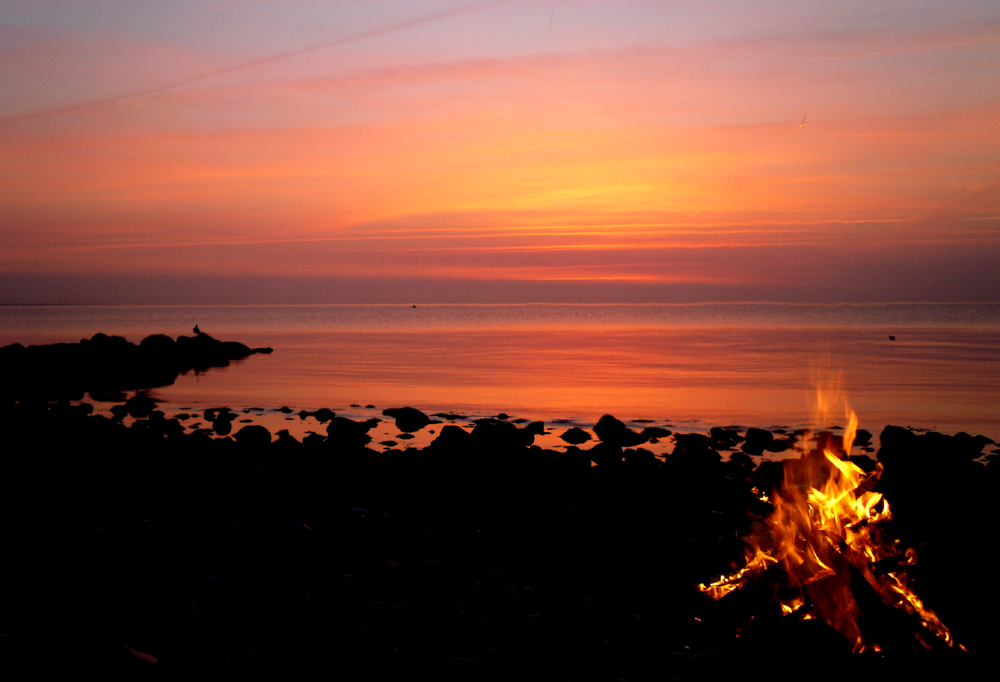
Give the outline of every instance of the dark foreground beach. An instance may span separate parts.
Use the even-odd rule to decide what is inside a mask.
[[[436,438],[425,448],[374,450],[368,434],[376,424],[314,412],[326,433],[301,440],[242,423],[224,407],[195,415],[208,427],[191,433],[140,394],[98,416],[82,399],[86,393],[109,399],[127,389],[147,387],[189,368],[218,366],[249,350],[194,337],[187,356],[163,340],[128,347],[105,336],[97,345],[119,344],[115,353],[79,356],[119,367],[115,378],[80,367],[72,379],[53,371],[41,382],[33,358],[50,351],[0,350],[7,377],[0,414],[5,443],[0,475],[4,553],[0,578],[0,651],[5,669],[40,676],[92,673],[133,679],[214,674],[293,676],[327,674],[342,679],[644,679],[677,680],[802,677],[822,679],[993,679],[1000,628],[991,580],[1000,533],[995,514],[1000,465],[988,438],[884,429],[876,452],[850,458],[866,472],[885,466],[874,486],[893,506],[887,531],[920,556],[914,565],[898,565],[967,652],[925,633],[914,619],[855,593],[882,650],[855,654],[842,634],[804,609],[786,617],[775,598],[775,569],[758,582],[715,602],[695,587],[742,565],[744,536],[774,509],[759,493],[780,490],[787,470],[812,456],[775,463],[761,456],[790,446],[791,437],[714,428],[709,435],[638,432],[608,416],[593,428],[597,438],[558,450],[532,445],[543,424],[482,418],[471,431],[412,409],[386,409],[401,435],[434,428]],[[659,459],[642,446],[652,438],[673,440],[672,454]]]

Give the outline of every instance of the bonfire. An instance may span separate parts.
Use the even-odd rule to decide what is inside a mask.
[[[886,629],[883,611],[889,606],[902,616],[893,620],[894,638],[901,627],[926,648],[941,644],[964,649],[932,610],[918,596],[906,570],[917,562],[916,550],[904,547],[890,536],[886,526],[892,517],[888,500],[875,489],[883,470],[880,462],[870,474],[848,459],[859,423],[854,412],[847,407],[848,425],[840,438],[825,431],[817,435],[814,448],[800,458],[784,462],[784,480],[774,491],[753,491],[774,509],[756,524],[743,540],[746,552],[742,566],[712,582],[698,585],[698,589],[716,600],[758,581],[766,572],[777,577],[781,585],[774,595],[786,617],[805,619],[818,618],[845,635],[855,652],[882,651]]]

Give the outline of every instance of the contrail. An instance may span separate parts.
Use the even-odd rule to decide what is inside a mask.
[[[495,5],[504,4],[511,0],[488,0],[488,1],[436,12],[393,24],[357,33],[310,46],[276,54],[231,66],[172,81],[148,88],[127,93],[60,106],[45,109],[41,109],[0,117],[0,126],[23,121],[70,113],[98,106],[160,93],[243,70],[267,65],[307,54],[398,32],[424,24],[485,9]]]
[[[1000,42],[1000,37],[991,38],[934,45],[873,52],[857,54],[826,57],[793,62],[786,62],[762,66],[761,68],[772,68],[835,61],[857,59],[887,55],[909,53],[965,46],[996,42]]]

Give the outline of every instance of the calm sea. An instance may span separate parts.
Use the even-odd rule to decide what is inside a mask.
[[[137,341],[150,333],[189,334],[195,324],[216,338],[275,348],[272,356],[254,356],[224,369],[182,376],[175,385],[153,391],[169,411],[225,405],[266,410],[247,416],[275,427],[281,419],[295,433],[317,425],[275,412],[281,406],[310,409],[327,406],[346,416],[364,417],[391,406],[411,405],[427,412],[455,412],[472,417],[497,414],[589,425],[603,413],[690,430],[705,430],[713,424],[794,428],[810,424],[816,384],[837,380],[864,427],[877,433],[886,423],[956,432],[962,430],[1000,439],[1000,304],[781,305],[777,304],[625,305],[537,305],[301,306],[0,307],[0,344],[75,341],[100,331]]]

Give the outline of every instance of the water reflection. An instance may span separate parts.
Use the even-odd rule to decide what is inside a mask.
[[[649,419],[687,429],[706,430],[710,425],[729,424],[798,428],[808,419],[808,401],[817,359],[843,371],[843,384],[864,425],[876,431],[888,423],[1000,436],[1000,398],[995,389],[1000,379],[1000,331],[989,329],[911,329],[894,342],[867,329],[806,329],[729,327],[686,329],[461,330],[456,331],[268,333],[247,340],[278,349],[271,357],[256,357],[203,378],[187,375],[155,394],[172,405],[222,405],[308,408],[328,407],[361,417],[367,413],[349,405],[414,406],[428,412],[456,412],[476,417],[503,412],[532,419],[567,419],[590,425],[607,411],[623,419]]]

